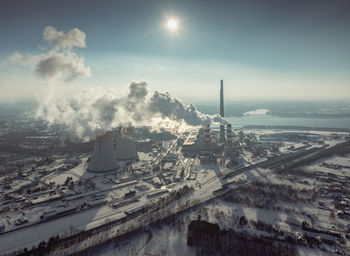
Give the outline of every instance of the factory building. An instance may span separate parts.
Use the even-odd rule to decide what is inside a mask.
[[[89,161],[88,165],[87,170],[91,172],[103,172],[114,171],[118,169],[119,165],[117,160],[115,156],[115,152],[113,146],[113,141],[112,143],[113,136],[112,132],[107,132],[107,133],[101,136],[96,138],[92,155]]]

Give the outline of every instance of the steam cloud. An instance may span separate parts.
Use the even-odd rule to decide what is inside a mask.
[[[149,102],[149,107],[152,112],[160,113],[164,117],[170,118],[170,119],[178,121],[184,120],[188,125],[196,126],[214,122],[227,123],[226,119],[225,119],[218,115],[207,115],[199,112],[193,104],[186,105],[176,98],[173,98],[168,92],[162,93],[155,91]]]
[[[77,136],[82,139],[88,140],[115,127],[148,126],[155,128],[164,128],[177,126],[183,124],[194,126],[203,125],[213,122],[227,123],[226,119],[216,115],[207,115],[198,111],[194,105],[187,105],[169,94],[156,91],[151,95],[149,92],[145,81],[135,81],[130,84],[128,93],[125,97],[114,91],[100,90],[96,88],[70,95],[57,96],[57,79],[63,78],[64,81],[71,81],[80,76],[91,76],[90,67],[85,66],[84,59],[75,52],[75,48],[86,48],[86,34],[77,28],[72,29],[66,33],[62,31],[57,31],[55,27],[47,26],[43,32],[43,38],[51,48],[48,52],[36,55],[23,55],[17,52],[8,58],[10,62],[26,66],[34,66],[34,73],[46,81],[46,94],[41,97],[37,116],[46,120],[51,124],[56,123],[65,125]],[[121,130],[121,135],[127,135],[130,130]],[[64,86],[60,91],[64,91]]]
[[[34,72],[40,77],[46,80],[50,80],[62,78],[66,81],[71,81],[80,76],[90,76],[91,72],[90,68],[85,66],[85,60],[74,51],[74,47],[83,48],[87,47],[85,42],[86,34],[77,28],[72,29],[66,33],[62,31],[57,31],[53,26],[46,26],[43,32],[43,39],[46,40],[51,47],[50,51],[46,53],[35,55],[23,55],[18,52],[16,52],[7,59],[13,63],[25,66],[34,66]]]
[[[51,45],[56,49],[58,49],[63,48],[61,49],[67,48],[71,49],[75,46],[76,47],[85,48],[86,46],[85,40],[86,38],[86,34],[77,28],[72,29],[68,32],[65,35],[65,33],[61,31],[57,31],[55,27],[50,26],[46,26],[43,33],[43,38]]]
[[[54,52],[47,55],[38,62],[36,66],[35,71],[39,76],[45,79],[51,79],[49,78],[64,76],[66,81],[71,81],[80,76],[90,76],[91,72],[89,67],[85,67],[83,58],[79,57],[73,52],[65,53],[66,54]]]
[[[105,92],[97,93],[95,90],[82,92],[69,98],[65,97],[46,105],[42,108],[40,116],[52,123],[63,123],[69,127],[81,138],[85,139],[94,138],[96,134],[100,134],[115,127],[122,126],[148,126],[164,128],[169,121],[175,124],[183,123],[193,126],[203,125],[213,122],[227,123],[226,119],[223,118],[218,115],[207,115],[198,111],[194,105],[186,105],[178,99],[173,97],[168,93],[163,93],[155,91],[151,97],[148,92],[146,81],[135,81],[130,84],[128,95],[119,98],[115,92]]]

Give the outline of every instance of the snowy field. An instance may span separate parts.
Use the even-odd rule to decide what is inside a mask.
[[[100,253],[97,253],[96,256],[112,256],[117,255],[130,256],[165,255],[174,256],[178,255],[189,256],[196,256],[195,249],[187,246],[186,241],[187,237],[184,235],[183,224],[177,223],[162,227],[161,229],[155,228],[151,228],[150,232],[139,235],[132,239],[120,244],[114,244]]]

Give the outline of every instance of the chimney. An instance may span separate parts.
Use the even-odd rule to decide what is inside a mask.
[[[223,80],[221,80],[220,96],[220,116],[223,117],[224,117],[224,97],[223,84]]]
[[[220,116],[223,117],[224,117],[224,99],[223,84],[223,80],[221,80],[220,95]],[[224,142],[225,140],[225,129],[224,125],[220,125],[220,142]]]
[[[232,142],[232,126],[231,124],[227,124],[226,129],[226,140],[227,144],[231,144]]]
[[[209,145],[211,141],[210,132],[210,124],[207,124],[204,130],[204,140],[206,145]]]

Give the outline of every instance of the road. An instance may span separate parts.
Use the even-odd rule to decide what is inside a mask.
[[[83,229],[91,227],[95,225],[102,224],[104,219],[111,217],[117,217],[117,215],[124,215],[122,210],[117,211],[107,206],[104,206],[99,208],[95,208],[91,210],[78,213],[60,218],[44,223],[14,231],[6,234],[0,235],[0,242],[1,254],[10,253],[15,250],[21,248],[27,247],[29,250],[34,244],[38,244],[40,241],[44,241],[54,235],[68,231],[72,228],[77,229]]]

